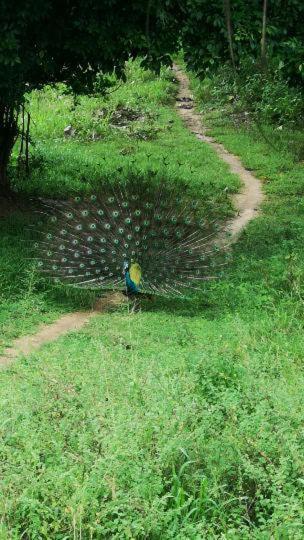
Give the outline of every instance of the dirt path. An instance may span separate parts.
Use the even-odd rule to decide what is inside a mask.
[[[32,352],[38,349],[43,345],[52,341],[69,332],[79,330],[95,315],[99,313],[110,309],[126,301],[126,297],[120,293],[109,293],[108,295],[98,300],[95,306],[91,311],[75,312],[61,316],[58,320],[51,324],[41,326],[35,334],[18,338],[13,343],[12,347],[6,348],[0,358],[0,369],[9,366],[19,355],[28,355]]]
[[[219,157],[229,165],[231,172],[237,174],[243,183],[243,189],[237,194],[233,196],[233,201],[238,212],[237,216],[226,224],[225,231],[231,234],[230,242],[235,242],[243,228],[256,216],[260,205],[263,199],[263,194],[260,180],[255,177],[247,170],[243,166],[239,158],[227,151],[222,144],[218,143],[211,137],[206,134],[206,130],[202,125],[201,116],[195,112],[193,100],[189,86],[189,80],[187,76],[178,66],[174,66],[175,76],[179,83],[179,87],[176,105],[178,112],[183,119],[186,125],[199,139],[208,144],[213,148]]]
[[[206,130],[202,127],[201,116],[194,111],[193,99],[189,87],[189,80],[186,74],[175,65],[174,69],[179,85],[176,106],[187,127],[201,140],[207,143],[213,148],[220,158],[228,164],[232,172],[238,174],[244,185],[242,191],[233,197],[234,203],[238,211],[238,215],[226,224],[225,231],[231,234],[229,242],[233,242],[237,240],[239,234],[249,221],[257,215],[258,209],[263,199],[263,195],[260,181],[244,168],[239,158],[227,152],[225,148],[211,137],[206,134]],[[38,349],[44,344],[48,343],[69,332],[81,329],[94,315],[118,305],[127,299],[120,293],[112,293],[98,301],[94,309],[87,312],[77,312],[65,315],[50,325],[43,325],[36,334],[19,338],[15,340],[11,347],[6,349],[0,357],[0,368],[8,366],[20,355],[27,355]],[[218,243],[227,242],[226,233],[224,238],[219,238]]]

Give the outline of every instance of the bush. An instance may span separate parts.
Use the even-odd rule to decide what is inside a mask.
[[[233,113],[246,113],[254,119],[267,124],[294,126],[302,126],[304,122],[304,105],[302,93],[300,89],[289,86],[288,81],[283,79],[280,68],[272,65],[265,71],[261,70],[258,64],[249,59],[243,61],[236,77],[229,65],[225,64],[214,74],[199,83],[198,96],[210,107],[224,106]]]

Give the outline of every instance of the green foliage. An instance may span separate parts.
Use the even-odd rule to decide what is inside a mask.
[[[224,62],[229,62],[230,58],[225,17],[222,2],[209,2],[205,0],[187,0],[183,7],[185,14],[182,29],[182,39],[186,60],[190,67],[199,72],[208,73],[215,70]],[[298,0],[288,3],[283,0],[276,0],[268,3],[267,17],[266,38],[268,57],[283,74],[283,78],[295,83],[301,84],[304,72],[303,56],[304,38],[302,21],[304,14],[304,6],[302,1]],[[260,47],[262,28],[262,9],[263,3],[258,0],[236,0],[231,3],[231,21],[233,37],[233,47],[237,68],[242,61],[248,57],[256,61],[260,60]]]
[[[230,65],[224,65],[201,81],[197,80],[193,82],[197,96],[205,109],[223,107],[228,115],[235,115],[236,120],[249,122],[253,120],[265,124],[291,128],[295,126],[300,128],[304,123],[304,108],[302,90],[298,88],[291,88],[283,77],[281,71],[273,69],[269,66],[267,71],[262,71],[252,60],[248,59],[242,62],[236,77]]]
[[[2,20],[0,46],[0,92],[1,100],[11,100],[13,92],[18,100],[26,88],[30,90],[52,82],[64,82],[69,85],[78,93],[92,90],[98,72],[99,91],[103,82],[111,85],[111,81],[102,79],[100,72],[110,72],[115,68],[117,73],[121,73],[125,61],[132,55],[149,53],[149,57],[156,62],[160,54],[168,53],[175,48],[177,22],[170,12],[170,4],[164,15],[163,10],[150,9],[150,33],[146,34],[147,6],[138,1],[133,1],[126,7],[125,3],[118,0],[104,0],[98,3],[79,0],[70,5],[68,1],[57,3],[28,0],[12,4],[5,0],[1,0]]]

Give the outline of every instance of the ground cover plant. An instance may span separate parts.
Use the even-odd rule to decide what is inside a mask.
[[[85,330],[65,337],[18,362],[0,375],[1,460],[0,539],[31,538],[110,538],[191,539],[208,538],[255,539],[303,538],[303,313],[303,165],[288,151],[276,150],[252,131],[236,129],[214,113],[213,134],[262,177],[267,198],[262,215],[248,226],[233,251],[233,258],[220,281],[207,284],[195,298],[147,302],[141,313],[130,314],[128,307],[96,317]],[[49,107],[50,124],[62,123],[48,132],[37,120],[37,152],[53,158],[53,169],[40,164],[41,185],[34,170],[26,187],[27,193],[58,194],[92,189],[89,181],[82,182],[78,164],[83,163],[85,178],[98,180],[97,168],[107,175],[118,174],[123,158],[117,149],[131,145],[129,135],[107,128],[104,140],[91,141],[75,137],[65,139],[62,131],[70,122],[70,110],[62,107],[66,118],[52,117],[52,106],[46,100],[42,107]],[[200,185],[217,200],[219,217],[232,213],[224,193],[237,189],[238,183],[213,153],[185,130],[170,105],[160,107],[150,94],[150,102],[157,104],[161,128],[173,120],[172,130],[160,130],[154,140],[136,141],[136,163],[127,163],[145,172],[166,160],[165,168],[176,179],[190,177],[195,185]],[[1,278],[3,331],[6,340],[19,333],[34,329],[42,313],[47,320],[64,310],[88,303],[88,298],[56,296],[56,290],[42,289],[32,276],[19,242],[27,216],[3,220],[2,252],[8,260]],[[11,301],[26,315],[27,327],[23,329],[17,316],[7,331]],[[149,87],[173,85],[166,79],[149,81]],[[115,155],[112,164],[99,156]],[[23,260],[24,270],[20,271],[16,261]],[[60,161],[58,147],[66,158]],[[33,107],[37,107],[37,96],[33,96]],[[187,163],[181,164],[187,150]]]

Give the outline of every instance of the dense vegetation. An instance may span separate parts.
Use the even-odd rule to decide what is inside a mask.
[[[234,249],[233,259],[219,282],[206,284],[196,298],[175,301],[157,300],[144,306],[142,313],[130,315],[127,307],[95,318],[85,330],[68,336],[19,361],[1,375],[0,396],[1,408],[1,539],[126,538],[176,539],[223,538],[232,539],[303,538],[303,408],[304,382],[302,374],[303,328],[303,167],[288,149],[275,149],[251,129],[235,129],[227,119],[220,122],[212,101],[212,115],[205,100],[204,106],[215,135],[262,177],[268,198],[262,215],[250,225]],[[28,193],[61,194],[93,189],[99,177],[153,170],[202,185],[221,217],[232,214],[227,194],[236,190],[240,184],[208,147],[187,132],[171,106],[176,87],[168,70],[163,71],[160,79],[140,69],[137,63],[128,65],[128,82],[107,98],[84,98],[76,105],[59,87],[30,95],[36,157],[28,183],[15,176],[16,190],[22,186]],[[62,311],[91,303],[90,295],[70,295],[45,286],[32,271],[22,241],[28,234],[23,228],[32,218],[24,212],[7,217],[1,224],[1,326],[2,346],[18,334],[34,331],[41,319],[50,320]],[[146,120],[130,120],[123,129],[102,117],[96,127],[96,111],[110,111],[110,117],[139,109]],[[63,129],[69,123],[75,128],[74,136],[64,136]],[[12,162],[12,176],[17,173]]]

